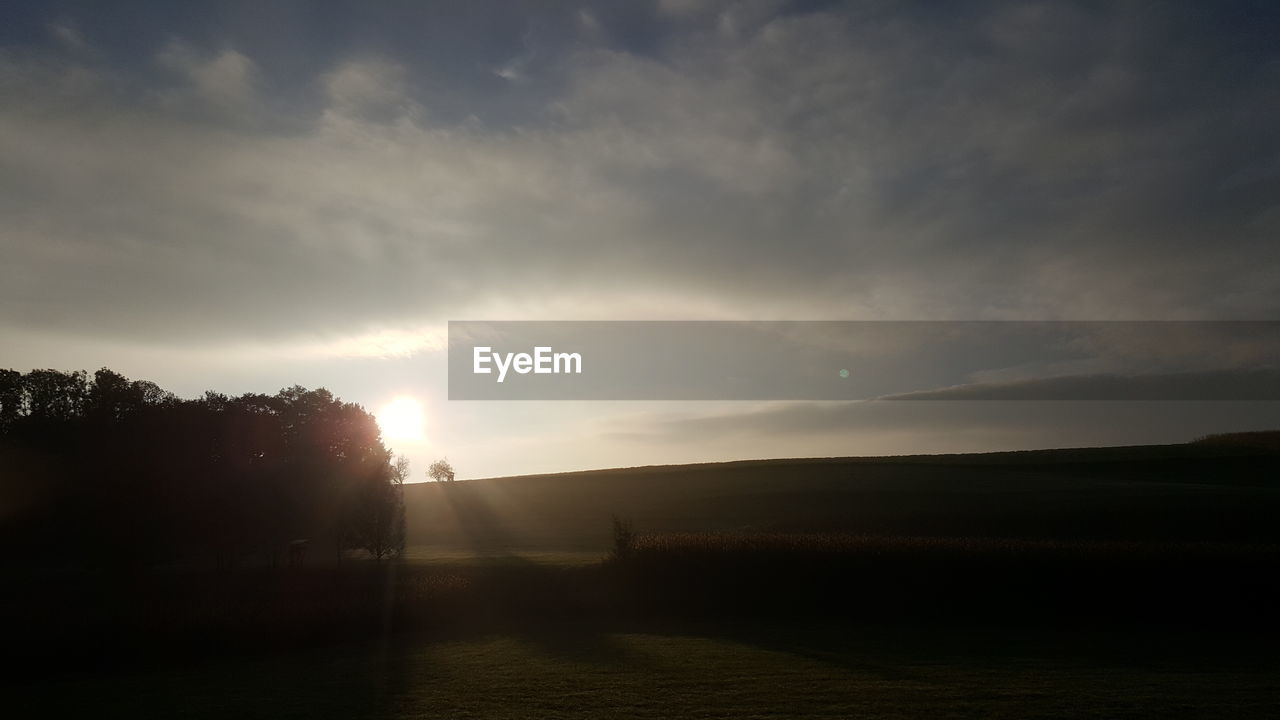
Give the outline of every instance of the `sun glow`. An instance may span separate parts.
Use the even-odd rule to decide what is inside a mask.
[[[425,441],[425,417],[422,404],[411,396],[398,396],[383,406],[375,415],[384,439],[389,441],[420,442]]]

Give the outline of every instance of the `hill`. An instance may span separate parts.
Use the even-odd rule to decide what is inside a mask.
[[[1218,436],[1178,445],[1061,449],[977,454],[785,459],[642,467],[482,479],[446,484],[430,483],[406,486],[410,545],[465,548],[495,552],[522,548],[600,550],[608,548],[611,514],[631,519],[639,532],[848,532],[873,535],[1192,542],[1280,543],[1280,455],[1274,433]]]

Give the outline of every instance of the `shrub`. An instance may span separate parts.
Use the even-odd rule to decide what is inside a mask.
[[[636,537],[631,522],[614,515],[612,519],[612,528],[613,544],[612,559],[620,561],[631,557],[635,546]]]

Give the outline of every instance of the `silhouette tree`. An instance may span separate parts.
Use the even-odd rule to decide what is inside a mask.
[[[429,477],[438,482],[453,482],[455,478],[455,472],[453,468],[446,459],[440,459],[430,465],[427,473]]]
[[[355,533],[359,546],[379,561],[389,557],[397,557],[403,552],[405,544],[405,511],[403,497],[403,483],[407,476],[409,468],[408,460],[402,455],[393,465],[384,466],[384,473],[370,477],[362,488],[355,528]]]
[[[636,536],[631,521],[612,515],[612,533],[614,544],[612,554],[613,560],[624,561],[631,557],[634,549]]]
[[[89,390],[88,386],[87,373],[80,371],[66,373],[50,369],[32,370],[23,377],[23,384],[26,396],[28,417],[46,421],[65,421],[80,417],[83,413]]]
[[[380,558],[400,553],[404,542],[404,507],[400,488],[409,471],[405,459],[394,463],[379,437],[376,419],[357,404],[341,402],[326,389],[285,388],[275,395],[249,394],[233,397],[210,392],[195,400],[182,400],[149,381],[133,381],[104,367],[93,374],[52,370],[0,371],[0,496],[21,499],[0,531],[0,539],[31,550],[23,559],[37,564],[57,555],[60,561],[102,566],[211,558],[220,566],[231,565],[252,554],[276,560],[296,540],[330,545],[338,556],[346,549],[361,548]]]
[[[6,369],[0,371],[0,433],[7,431],[25,412],[25,393],[23,387],[22,374],[14,370]]]

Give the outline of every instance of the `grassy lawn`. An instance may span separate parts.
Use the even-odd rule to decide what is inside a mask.
[[[1107,659],[1072,648],[1016,639],[992,646],[979,637],[934,639],[918,632],[899,637],[887,632],[818,628],[809,630],[722,634],[716,636],[570,632],[489,636],[392,648],[371,647],[213,663],[151,672],[125,672],[88,679],[66,678],[38,686],[5,690],[18,705],[12,717],[492,718],[1082,718],[1193,717],[1249,718],[1280,717],[1280,673],[1274,660],[1204,659],[1171,660],[1157,650],[1128,656],[1110,651]]]
[[[608,548],[581,550],[550,548],[508,547],[480,549],[469,547],[430,545],[407,546],[403,558],[414,564],[478,566],[521,564],[525,563],[563,567],[599,564],[607,554]]]

